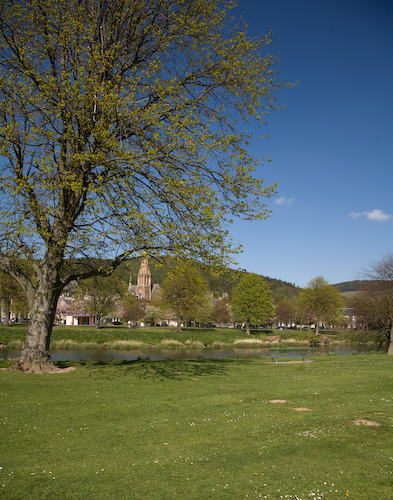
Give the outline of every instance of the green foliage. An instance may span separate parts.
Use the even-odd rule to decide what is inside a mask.
[[[189,262],[185,262],[180,264],[169,274],[162,284],[162,297],[163,303],[173,314],[178,323],[180,329],[180,322],[199,321],[205,321],[208,319],[205,315],[210,303],[210,295],[208,287],[198,270]]]
[[[360,280],[352,280],[354,281],[342,282],[337,284],[331,285],[335,288],[341,292],[354,292],[360,290],[363,282]]]
[[[266,113],[277,108],[274,102],[275,94],[287,85],[277,81],[275,73],[277,58],[266,53],[266,47],[271,41],[271,34],[255,39],[247,38],[245,25],[235,26],[228,13],[236,4],[212,0],[127,0],[123,2],[31,0],[2,3],[0,29],[0,152],[3,158],[0,169],[0,268],[18,280],[29,298],[31,326],[23,360],[48,352],[53,319],[61,290],[74,279],[111,274],[122,261],[140,256],[179,255],[218,265],[229,264],[238,250],[229,238],[227,228],[234,216],[253,221],[265,218],[270,214],[264,199],[274,194],[275,184],[266,186],[254,173],[263,160],[252,157],[247,150],[251,136],[244,127],[249,121],[264,122]],[[29,277],[14,264],[22,256],[34,265],[35,276]]]
[[[245,274],[234,289],[231,305],[233,317],[235,321],[246,323],[247,333],[249,333],[251,325],[262,325],[269,321],[274,311],[270,289],[266,282],[259,276],[255,274]]]
[[[4,316],[4,321],[8,323],[10,311],[16,314],[24,316],[27,316],[28,312],[28,305],[27,298],[23,290],[17,281],[13,278],[0,270],[0,301]]]
[[[100,320],[108,314],[112,312],[115,316],[115,304],[124,293],[126,289],[125,283],[119,280],[119,278],[115,275],[105,276],[107,277],[96,276],[83,280],[78,283],[78,287],[75,294],[80,299],[79,303],[83,308],[85,312],[96,315],[97,326],[99,326]]]
[[[339,291],[329,284],[322,276],[318,276],[310,281],[305,289],[300,293],[297,304],[300,309],[311,315],[316,325],[316,332],[318,335],[319,329],[319,323],[323,321],[334,324],[339,319],[344,303]]]
[[[2,178],[3,199],[2,216],[3,231],[12,236],[13,229],[23,240],[29,253],[42,257],[49,242],[67,255],[103,255],[117,246],[119,250],[118,257],[137,255],[144,249],[154,255],[170,249],[173,253],[194,255],[205,260],[224,261],[230,248],[222,222],[234,215],[250,219],[265,218],[269,212],[261,200],[274,192],[274,186],[266,186],[252,174],[259,162],[246,153],[249,136],[239,124],[250,119],[261,120],[263,115],[275,108],[274,95],[282,86],[275,78],[276,57],[260,54],[271,41],[270,34],[256,40],[247,38],[244,27],[233,26],[227,13],[231,8],[213,0],[107,3],[70,1],[66,4],[49,0],[34,0],[27,5],[23,1],[4,4],[0,31],[1,107],[0,123],[1,153],[6,160]]]
[[[126,295],[120,302],[119,307],[117,312],[118,316],[126,321],[137,322],[143,320],[145,313],[147,302],[145,299],[141,299],[132,295]]]
[[[294,305],[290,302],[288,300],[282,299],[275,307],[276,320],[285,324],[290,324],[295,320],[296,314],[296,309]]]
[[[161,323],[164,318],[165,318],[165,314],[163,310],[159,307],[151,305],[148,305],[145,310],[145,314],[144,316],[145,322],[150,324],[154,326],[156,324]]]
[[[137,281],[138,271],[139,271],[142,258],[134,258],[136,259],[131,259],[125,262],[121,262],[118,267],[114,270],[114,274],[118,276],[123,282],[128,283],[131,275],[131,280],[134,285]],[[149,266],[151,273],[152,279],[152,283],[162,283],[166,276],[172,264],[173,259],[169,258],[154,260],[153,259],[149,261]],[[109,259],[107,265],[109,265],[110,263]]]
[[[227,325],[232,322],[232,316],[231,312],[230,307],[225,298],[219,299],[216,303],[213,308],[212,315],[212,321],[216,323],[223,324]]]
[[[214,297],[220,297],[226,294],[232,295],[233,289],[246,271],[241,271],[223,267],[218,268],[207,266],[203,266],[196,261],[192,261],[194,265],[206,282]],[[291,301],[297,298],[300,288],[293,284],[280,280],[268,277],[262,276],[271,289],[274,303],[278,303],[282,298]],[[149,267],[151,271],[152,279],[152,283],[157,283],[162,284],[170,271],[175,268],[179,259],[172,257],[162,259],[149,261]],[[133,259],[126,262],[123,262],[115,269],[114,274],[120,278],[123,282],[128,283],[131,275],[132,284],[136,284],[141,259]],[[105,264],[105,268],[110,266],[109,260]],[[87,262],[86,267],[89,267]]]
[[[384,355],[330,356],[307,363],[282,365],[260,360],[213,360],[80,362],[72,373],[42,377],[0,371],[3,434],[0,443],[2,497],[12,500],[47,500],[57,498],[64,500],[100,499],[169,500],[173,498],[215,500],[251,498],[346,499],[389,499],[391,495],[391,431],[392,359]],[[287,401],[282,403],[271,403],[275,400]]]
[[[300,291],[300,288],[293,284],[280,280],[275,279],[270,277],[263,277],[267,283],[272,292],[273,301],[276,305],[279,301],[284,299],[289,301],[293,301],[297,298]]]
[[[246,270],[236,271],[232,269],[222,269],[220,275],[215,275],[210,271],[208,270],[202,273],[208,283],[210,288],[216,297],[221,297],[225,292],[232,296],[233,290],[242,277],[247,272]],[[271,290],[274,303],[278,303],[280,300],[285,299],[292,301],[298,296],[300,289],[293,284],[280,280],[265,276],[261,276],[268,285]]]

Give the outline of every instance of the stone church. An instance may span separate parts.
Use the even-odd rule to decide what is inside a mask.
[[[129,294],[136,296],[136,297],[144,299],[150,302],[151,301],[159,298],[159,294],[160,288],[159,284],[152,284],[151,281],[151,271],[150,271],[147,258],[143,258],[141,262],[140,268],[138,274],[137,280],[137,284],[135,285],[132,284],[132,275],[130,278],[128,289]]]

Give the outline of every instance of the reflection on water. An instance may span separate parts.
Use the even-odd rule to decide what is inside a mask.
[[[247,358],[270,357],[274,358],[278,355],[280,358],[285,357],[297,357],[304,358],[321,354],[350,355],[349,354],[370,352],[375,350],[369,346],[351,345],[333,345],[317,346],[310,349],[304,346],[294,345],[290,347],[283,347],[278,349],[274,348],[222,348],[218,349],[206,348],[182,349],[158,349],[124,350],[92,349],[75,350],[71,349],[55,350],[51,350],[51,356],[54,361],[69,361],[88,360],[97,361],[120,360],[136,360],[141,358],[145,359],[158,360],[172,359],[176,360],[185,359],[210,358]],[[21,350],[15,349],[9,349],[5,348],[0,350],[0,359],[16,359],[19,355]]]

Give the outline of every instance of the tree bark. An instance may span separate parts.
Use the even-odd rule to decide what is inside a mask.
[[[10,307],[8,299],[5,299],[4,302],[3,312],[4,314],[4,326],[7,327],[9,326],[10,311]]]
[[[27,373],[53,373],[63,371],[56,367],[51,359],[49,350],[50,342],[57,304],[62,288],[58,279],[58,274],[55,268],[50,269],[48,264],[41,274],[38,285],[33,296],[30,301],[29,319],[30,317],[29,325],[26,337],[19,360],[13,368],[15,370],[20,370]]]
[[[393,322],[391,328],[390,332],[390,336],[388,350],[387,354],[392,355],[393,355]]]

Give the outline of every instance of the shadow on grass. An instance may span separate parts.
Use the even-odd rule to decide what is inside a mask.
[[[223,376],[228,374],[228,369],[235,364],[244,363],[248,360],[219,359],[177,360],[167,360],[151,361],[147,359],[139,359],[137,360],[120,360],[98,361],[60,362],[56,362],[56,365],[61,368],[66,368],[70,366],[82,367],[86,368],[85,373],[93,377],[101,376],[107,378],[114,378],[126,376],[133,376],[144,379],[151,378],[155,378],[161,380],[176,380],[191,379],[196,377],[217,376]]]

